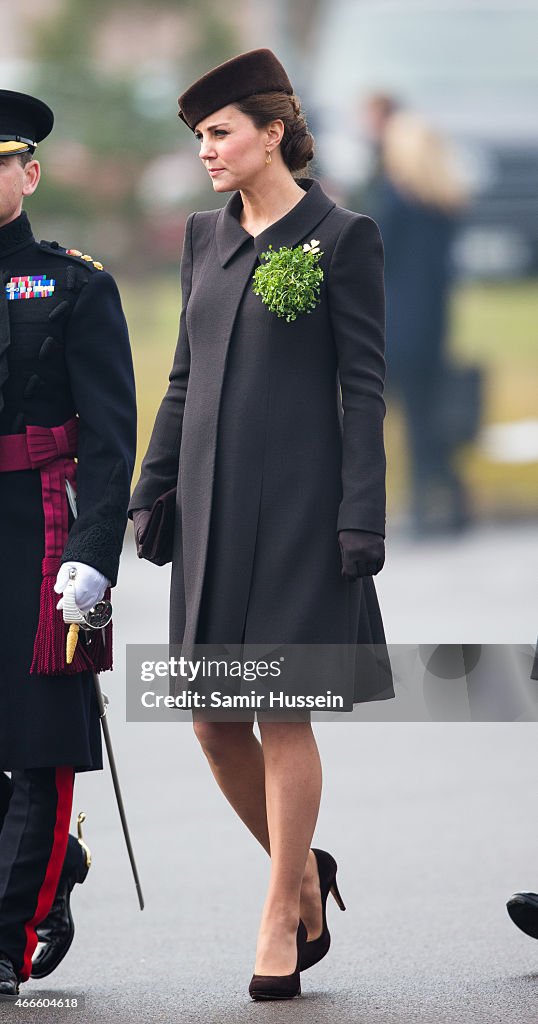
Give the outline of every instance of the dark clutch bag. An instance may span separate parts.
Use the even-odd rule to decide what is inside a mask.
[[[138,549],[138,557],[148,560],[157,565],[164,565],[172,561],[176,508],[176,486],[157,498],[153,504],[150,517]]]

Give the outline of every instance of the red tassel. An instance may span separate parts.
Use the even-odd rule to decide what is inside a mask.
[[[105,629],[105,643],[100,630],[85,631],[81,627],[73,659],[70,664],[66,664],[66,641],[69,624],[64,622],[62,611],[56,608],[60,596],[54,591],[55,575],[47,575],[43,577],[40,594],[40,607],[39,620],[34,645],[33,658],[30,673],[48,675],[70,675],[90,670],[100,672],[112,669],[112,622]],[[110,589],[106,595],[109,600]]]
[[[30,672],[41,674],[59,674],[65,666],[65,639],[66,633],[61,613],[56,610],[58,596],[54,590],[54,577],[50,575],[45,575],[42,580],[40,594],[40,605],[38,626],[34,643],[33,659]]]

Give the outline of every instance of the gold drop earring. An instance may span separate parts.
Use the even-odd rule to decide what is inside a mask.
[[[266,152],[266,157],[265,161],[266,165],[267,165],[271,164],[272,156],[271,158],[271,153],[268,149]]]

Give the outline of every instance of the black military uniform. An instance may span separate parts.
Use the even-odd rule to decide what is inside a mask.
[[[111,628],[92,645],[80,637],[76,659],[69,667],[65,660],[65,626],[53,587],[60,564],[69,560],[87,564],[116,584],[135,453],[136,425],[134,380],[128,333],[114,279],[90,256],[51,242],[36,242],[25,212],[0,227],[0,535],[2,546],[0,595],[0,993],[13,994],[17,982],[29,978],[39,928],[53,905],[63,867],[69,862],[71,887],[88,869],[67,845],[74,772],[102,768],[99,718],[91,669],[103,670],[111,664]],[[15,160],[18,152],[29,151],[52,130],[53,117],[49,108],[31,97],[0,90],[0,159]],[[67,493],[70,485],[76,493],[78,516],[75,521]],[[17,981],[10,985],[10,964]]]

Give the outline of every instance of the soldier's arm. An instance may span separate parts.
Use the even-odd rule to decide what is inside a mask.
[[[136,408],[133,366],[127,327],[118,290],[113,278],[105,270],[91,273],[76,302],[67,328],[65,351],[74,405],[79,421],[77,484],[78,517],[71,528],[61,561],[79,561],[98,569],[115,586],[127,517],[127,509],[136,448]]]

